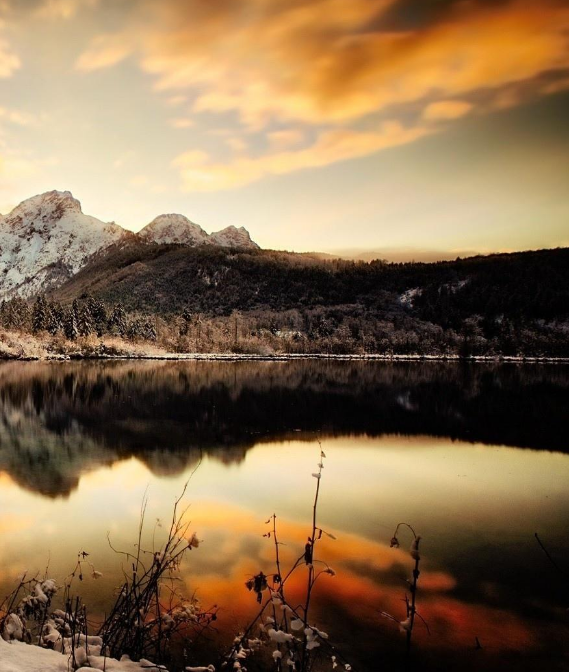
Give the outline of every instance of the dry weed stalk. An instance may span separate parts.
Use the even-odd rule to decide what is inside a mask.
[[[351,670],[351,666],[329,640],[327,633],[317,628],[310,620],[310,608],[315,584],[322,575],[334,576],[336,572],[325,562],[315,557],[317,544],[324,534],[335,540],[333,535],[319,527],[317,517],[322,472],[326,456],[320,445],[320,458],[317,472],[312,474],[316,481],[312,512],[312,525],[303,553],[293,563],[287,572],[283,574],[277,526],[277,517],[274,513],[265,523],[273,528],[262,536],[273,539],[276,571],[266,573],[261,571],[246,582],[247,589],[256,594],[256,599],[261,605],[259,611],[242,633],[236,637],[231,648],[222,659],[220,667],[244,671],[244,661],[255,652],[266,647],[273,647],[272,656],[276,670],[280,672],[284,669],[299,672],[308,672],[314,667],[317,657],[328,656],[333,670],[341,663],[346,671]],[[287,600],[285,589],[290,577],[303,566],[307,569],[305,595],[301,604],[293,605]],[[265,615],[268,609],[272,615]]]
[[[200,633],[216,619],[216,606],[209,610],[202,610],[196,598],[185,598],[177,588],[178,579],[177,574],[184,555],[200,545],[195,533],[189,534],[190,522],[184,522],[187,507],[179,513],[180,503],[187,489],[188,481],[175,502],[171,521],[166,540],[158,550],[146,550],[142,548],[142,537],[148,500],[145,494],[142,502],[136,554],[114,549],[109,536],[109,544],[114,551],[124,556],[129,564],[128,572],[123,568],[124,580],[115,603],[98,633],[103,642],[104,648],[113,658],[126,654],[136,661],[149,656],[159,664],[168,658],[170,642],[174,636],[182,634],[189,629]]]
[[[189,631],[199,636],[215,621],[217,608],[202,610],[195,596],[187,600],[178,589],[178,571],[182,560],[187,551],[197,548],[200,543],[195,533],[189,534],[189,523],[183,521],[188,508],[178,511],[188,485],[188,481],[175,502],[171,521],[166,540],[158,549],[150,550],[143,549],[142,540],[148,499],[145,493],[142,503],[135,554],[114,549],[109,538],[111,548],[125,557],[129,565],[128,572],[123,569],[124,579],[113,607],[96,635],[89,635],[88,631],[97,629],[87,618],[87,610],[80,598],[71,595],[75,580],[83,581],[86,574],[97,580],[102,576],[88,559],[89,553],[80,550],[74,568],[65,580],[62,598],[64,609],[51,609],[53,597],[59,589],[55,581],[46,577],[21,578],[16,587],[0,604],[0,635],[6,640],[18,640],[53,649],[69,656],[69,669],[74,670],[90,664],[90,656],[121,658],[125,654],[135,661],[150,657],[157,663],[151,667],[158,669],[169,656],[171,640],[176,636],[184,637]]]
[[[390,548],[399,548],[400,546],[398,535],[400,528],[406,528],[411,531],[413,538],[409,552],[414,561],[411,580],[407,580],[408,587],[410,595],[405,594],[404,600],[406,607],[406,618],[401,621],[394,616],[386,612],[381,612],[382,616],[397,623],[406,637],[406,652],[408,661],[411,649],[412,635],[417,616],[423,622],[428,632],[429,630],[427,623],[418,612],[416,607],[416,603],[418,584],[420,573],[420,558],[419,547],[421,540],[421,536],[417,534],[411,525],[405,522],[397,523],[395,531],[391,539],[390,544]]]

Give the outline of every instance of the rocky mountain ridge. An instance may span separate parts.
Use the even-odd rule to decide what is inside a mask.
[[[209,234],[200,226],[181,214],[172,213],[160,215],[138,232],[137,236],[144,242],[150,242],[162,244],[180,244],[190,246],[205,244],[211,244],[223,247],[235,247],[251,249],[259,249],[258,245],[252,240],[248,231],[243,227],[238,228],[231,225],[219,231]]]
[[[16,296],[27,298],[39,293],[55,289],[73,276],[96,255],[113,246],[136,242],[166,244],[177,244],[193,247],[200,245],[257,249],[258,245],[252,241],[246,229],[230,226],[220,231],[210,234],[184,216],[177,214],[160,215],[136,234],[126,230],[114,222],[107,223],[83,213],[80,202],[68,191],[58,191],[54,190],[26,199],[5,216],[0,215],[0,300]]]

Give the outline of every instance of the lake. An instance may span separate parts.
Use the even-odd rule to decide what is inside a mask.
[[[380,615],[384,610],[403,620],[405,586],[413,564],[407,550],[412,540],[402,531],[400,550],[389,546],[397,522],[409,522],[423,537],[417,606],[431,633],[419,621],[412,636],[415,668],[426,670],[563,670],[569,665],[568,611],[569,586],[536,543],[536,532],[560,567],[569,568],[569,444],[567,440],[569,366],[561,365],[293,361],[287,362],[96,361],[92,362],[8,362],[0,364],[0,588],[3,597],[23,572],[47,572],[62,583],[83,550],[103,577],[96,581],[87,573],[79,588],[94,621],[108,611],[121,576],[121,559],[107,544],[133,552],[142,499],[148,495],[146,543],[162,538],[175,499],[193,472],[184,500],[192,526],[202,543],[188,554],[181,568],[185,591],[198,594],[203,606],[219,605],[217,628],[199,641],[189,661],[201,664],[257,611],[255,596],[243,584],[255,573],[272,571],[273,547],[265,521],[276,512],[284,560],[299,556],[311,528],[312,505],[321,445],[326,455],[320,486],[318,524],[337,539],[324,536],[317,553],[337,574],[323,577],[314,590],[313,619],[352,663],[353,670],[403,669],[405,641],[396,624]]]

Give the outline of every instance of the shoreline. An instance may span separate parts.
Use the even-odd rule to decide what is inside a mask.
[[[13,357],[0,356],[0,361],[56,361],[63,362],[83,360],[148,360],[171,361],[270,361],[281,362],[303,360],[350,361],[411,362],[424,362],[429,361],[440,362],[489,363],[525,363],[564,364],[569,363],[569,357],[531,356],[505,356],[501,355],[489,356],[475,356],[408,354],[331,354],[323,353],[295,353],[264,355],[260,354],[230,353],[164,353],[142,354],[138,353],[126,354],[102,354],[98,355],[74,353],[70,355],[29,356]]]

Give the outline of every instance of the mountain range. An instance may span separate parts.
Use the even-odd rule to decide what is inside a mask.
[[[248,339],[266,339],[296,338],[302,348],[306,338],[310,347],[338,351],[365,340],[365,348],[380,352],[455,352],[461,347],[464,352],[516,354],[520,352],[567,356],[569,325],[569,248],[488,255],[431,263],[399,263],[352,261],[335,258],[320,259],[318,255],[260,249],[245,229],[232,227],[210,234],[181,214],[162,214],[136,234],[82,213],[80,203],[68,192],[51,191],[26,200],[0,220],[0,300],[34,297],[42,293],[61,310],[89,297],[112,309],[118,305],[131,316],[152,316],[163,320],[168,348],[177,347],[176,319],[184,313],[213,321],[204,331],[215,348],[228,346],[227,333],[234,333],[222,320],[239,313]],[[4,326],[21,328],[21,320],[31,329],[32,325],[13,305],[4,316]]]
[[[197,224],[180,214],[164,214],[157,217],[137,233],[130,232],[113,222],[107,223],[83,213],[80,202],[68,191],[50,191],[25,200],[6,215],[0,215],[0,300],[16,296],[27,298],[59,287],[80,270],[92,259],[112,247],[120,247],[131,243],[154,244],[174,244],[192,247],[206,245],[226,248],[259,249],[244,227],[229,226],[222,230],[209,234]]]

